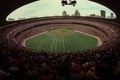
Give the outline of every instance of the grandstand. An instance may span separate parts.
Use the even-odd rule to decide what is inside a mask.
[[[117,62],[120,58],[119,50],[120,48],[120,29],[120,25],[116,23],[109,21],[101,19],[92,18],[84,17],[40,17],[42,18],[31,19],[15,22],[14,23],[3,26],[0,30],[0,59],[0,64],[4,65],[0,67],[0,69],[6,71],[5,75],[7,76],[2,79],[9,80],[23,80],[21,79],[30,80],[38,80],[36,79],[45,80],[58,80],[62,78],[68,78],[65,80],[70,80],[70,78],[73,80],[85,80],[87,76],[86,75],[89,68],[94,66],[97,69],[96,74],[99,80],[111,80],[116,79],[114,80],[119,80],[119,76],[117,73]],[[101,43],[100,45],[94,48],[90,49],[77,51],[73,52],[73,51],[68,53],[64,52],[64,53],[53,52],[49,55],[50,52],[45,51],[41,50],[41,51],[34,50],[29,48],[24,45],[23,44],[25,40],[26,39],[35,35],[46,32],[47,30],[51,31],[51,29],[55,29],[57,28],[66,28],[76,30],[99,38]]]

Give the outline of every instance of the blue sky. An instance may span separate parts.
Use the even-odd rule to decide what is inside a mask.
[[[61,0],[39,0],[41,1],[36,1],[21,7],[17,9],[10,14],[8,15],[7,19],[10,18],[15,18],[16,20],[20,18],[26,18],[37,17],[52,16],[58,15],[62,15],[63,10],[64,11],[67,11],[68,14],[71,15],[75,13],[75,10],[78,10],[80,12],[81,16],[86,16],[94,13],[98,15],[100,15],[100,10],[105,10],[106,12],[106,16],[110,16],[110,13],[115,13],[113,12],[109,9],[106,7],[101,5],[94,2],[93,2],[86,0],[77,0],[77,3],[75,7],[74,7],[71,5],[62,6],[61,4]]]

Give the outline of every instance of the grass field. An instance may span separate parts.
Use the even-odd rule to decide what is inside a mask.
[[[76,52],[82,50],[90,49],[96,47],[98,44],[98,40],[94,37],[89,36],[84,34],[71,29],[65,28],[60,28],[56,29],[52,29],[47,32],[44,33],[33,37],[27,40],[25,44],[28,48],[33,48],[31,49],[49,52],[59,52],[63,53],[68,52]]]

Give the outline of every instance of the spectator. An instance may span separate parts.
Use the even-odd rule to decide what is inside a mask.
[[[95,71],[96,73],[96,68],[94,67],[92,67],[87,71],[86,76],[86,80],[98,80],[98,76],[97,78]]]

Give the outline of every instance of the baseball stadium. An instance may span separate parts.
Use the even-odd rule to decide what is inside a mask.
[[[4,23],[2,25],[1,23],[0,32],[0,80],[119,80],[120,78],[120,64],[120,50],[119,52],[120,46],[120,25],[117,19],[120,19],[119,14],[116,13],[117,18],[115,19],[106,19],[93,17],[77,16],[49,16],[33,18],[22,20],[13,21],[9,22],[4,22],[1,18],[0,21]],[[67,5],[66,3],[62,4],[63,7],[68,6],[72,6],[73,7],[76,6],[74,1],[73,6],[72,5],[72,3]],[[12,6],[10,12],[6,13],[7,15],[12,11],[14,6]],[[14,4],[14,0],[13,2],[9,3],[10,5]],[[100,0],[91,0],[94,1],[98,1],[98,4]],[[3,2],[9,0],[2,0]],[[23,0],[22,2],[17,4],[22,4]],[[110,2],[109,5],[113,5]],[[15,0],[16,4],[18,3]],[[107,4],[107,1],[104,2]],[[115,5],[114,8],[116,8]],[[76,1],[78,0],[73,0]]]

